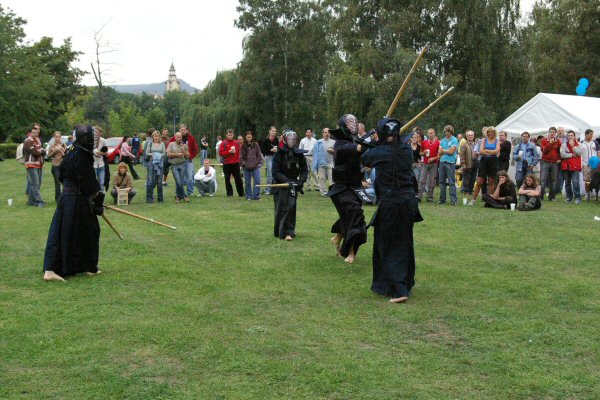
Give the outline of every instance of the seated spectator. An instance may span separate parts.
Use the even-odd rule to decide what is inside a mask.
[[[132,176],[129,174],[127,164],[121,162],[118,166],[118,172],[114,174],[113,179],[113,188],[111,192],[113,199],[115,204],[117,204],[118,193],[118,189],[128,189],[128,203],[131,203],[132,199],[136,194],[136,192],[132,185]]]
[[[197,172],[194,177],[195,184],[200,196],[204,196],[208,192],[209,196],[213,198],[217,189],[217,185],[216,174],[215,170],[210,164],[210,159],[205,158],[203,162],[203,166]]]
[[[500,209],[510,209],[510,204],[515,203],[517,198],[516,191],[516,187],[504,169],[497,173],[497,181],[495,189],[492,194],[485,194],[482,196],[484,203],[484,207]]]
[[[526,177],[524,182],[518,192],[518,196],[519,196],[517,208],[520,211],[530,211],[539,209],[541,206],[541,187],[535,175],[533,174],[528,174]]]
[[[363,187],[364,191],[367,196],[371,201],[365,204],[375,204],[377,199],[375,191],[376,172],[375,168],[370,168],[367,173],[368,177],[365,181],[362,182]],[[367,170],[366,166],[364,170]]]

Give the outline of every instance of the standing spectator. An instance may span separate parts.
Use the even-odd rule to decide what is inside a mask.
[[[561,146],[560,152],[562,160],[561,167],[562,175],[564,179],[566,194],[566,200],[569,204],[573,201],[573,197],[575,197],[575,204],[581,204],[580,177],[582,167],[580,143],[576,139],[574,131],[570,130],[565,141]]]
[[[558,193],[562,193],[562,189],[564,185],[564,183],[563,174],[561,173],[562,169],[562,165],[560,160],[559,165],[559,170],[557,176],[556,186],[555,191],[558,195]],[[560,141],[561,145],[562,146],[567,140],[567,135],[564,127],[559,126],[557,129],[557,133],[556,138]]]
[[[523,185],[519,188],[518,194],[519,198],[517,208],[520,211],[530,211],[535,210],[541,208],[541,202],[540,198],[542,193],[541,188],[534,174],[528,174],[525,178]]]
[[[326,197],[328,188],[327,183],[333,184],[332,174],[333,172],[333,160],[335,140],[330,138],[329,128],[324,128],[322,132],[323,137],[318,140],[313,150],[313,162],[309,167],[313,169],[317,173],[319,189],[321,196]]]
[[[477,144],[475,139],[475,135],[473,131],[468,131],[466,134],[466,143],[470,148],[471,152],[472,166],[469,174],[470,178],[467,182],[464,193],[472,196],[475,183],[477,179],[477,175],[479,164],[479,155],[475,152],[475,148]],[[463,180],[464,183],[464,177]]]
[[[486,136],[482,138],[479,144],[479,149],[480,161],[477,180],[477,185],[474,191],[473,198],[469,204],[474,205],[480,192],[485,184],[487,184],[487,193],[494,193],[495,188],[494,182],[498,169],[498,155],[500,152],[500,146],[495,127],[491,126],[486,128]]]
[[[597,156],[600,154],[598,145],[593,139],[594,130],[588,129],[585,132],[584,142],[583,140],[580,145],[583,176],[585,191],[589,198],[590,187],[591,177],[591,168],[589,165],[589,161],[591,157]]]
[[[124,162],[120,162],[118,166],[118,171],[114,174],[113,179],[113,188],[111,192],[114,202],[114,204],[117,204],[118,194],[118,189],[123,189],[128,190],[128,203],[131,203],[132,199],[136,195],[136,191],[133,188],[133,183],[132,178],[128,171],[127,166]]]
[[[104,159],[108,154],[108,149],[106,140],[102,136],[102,129],[98,126],[94,126],[93,129],[94,141],[93,154],[94,164],[94,168],[99,185],[102,191],[105,185],[106,173],[105,163]],[[107,177],[110,179],[110,176]]]
[[[245,141],[241,149],[241,156],[240,160],[244,173],[246,200],[260,200],[260,188],[255,185],[260,185],[260,169],[263,163],[263,158],[259,144],[254,141],[254,134],[250,131],[245,132]]]
[[[181,133],[182,137],[182,143],[187,146],[189,153],[189,158],[185,158],[184,164],[186,168],[186,179],[184,183],[184,187],[187,187],[187,194],[186,198],[192,195],[194,190],[194,183],[193,178],[195,171],[194,166],[193,159],[198,155],[199,151],[198,145],[195,139],[185,124],[181,124],[179,132]],[[171,143],[175,141],[174,137],[170,139]]]
[[[132,175],[135,180],[141,179],[133,167],[132,160],[135,160],[135,155],[131,153],[131,148],[128,142],[129,137],[126,135],[124,135],[120,147],[121,161],[127,164]]]
[[[208,158],[208,151],[209,145],[208,141],[207,136],[208,135],[204,134],[203,135],[200,142],[200,147],[201,161],[202,165],[204,163],[204,159]]]
[[[157,199],[160,204],[164,201],[162,183],[164,159],[166,156],[166,150],[165,145],[161,140],[161,134],[155,130],[151,135],[144,148],[144,156],[147,169],[146,186],[146,203],[154,203],[153,191],[156,186],[157,188]]]
[[[28,200],[27,204],[30,206],[44,207],[46,203],[42,201],[40,190],[42,170],[44,161],[44,155],[46,154],[46,150],[42,148],[42,144],[39,137],[40,129],[40,125],[36,123],[32,125],[31,132],[24,142],[23,150],[24,162],[27,173],[28,193]]]
[[[48,156],[53,161],[51,162],[52,166],[51,171],[54,179],[55,191],[55,200],[57,203],[61,195],[60,170],[60,165],[62,160],[66,153],[66,146],[62,143],[61,138],[62,136],[60,131],[55,131],[53,135],[54,141],[53,145],[49,149]]]
[[[553,201],[555,200],[558,175],[561,161],[560,153],[561,141],[556,138],[556,127],[550,127],[548,138],[542,139],[541,146],[542,151],[541,170],[541,200],[544,201],[546,187],[550,188],[549,189],[548,201]]]
[[[463,174],[462,181],[461,192],[467,195],[472,195],[472,188],[471,184],[473,180],[473,149],[471,144],[474,144],[474,132],[470,130],[465,133],[466,138],[461,146],[459,143],[459,155],[461,164],[462,176]]]
[[[517,187],[521,187],[525,176],[530,173],[533,173],[535,167],[539,161],[539,155],[536,147],[534,143],[530,142],[530,134],[524,131],[521,135],[521,143],[515,147],[513,154],[513,158],[516,162],[516,171],[515,178]]]
[[[299,149],[305,150],[305,158],[308,166],[312,166],[313,162],[313,149],[317,142],[317,141],[313,136],[313,130],[309,127],[305,132],[305,136],[300,142]],[[316,191],[318,187],[317,178],[316,173],[311,169],[309,172],[309,178],[307,181],[307,191],[311,191],[311,186]]]
[[[507,140],[507,134],[504,130],[499,133],[500,147],[500,152],[498,158],[498,170],[507,172],[509,169],[512,146],[510,140]]]
[[[275,154],[273,162],[273,174],[274,182],[280,184],[288,184],[288,187],[280,188],[273,188],[275,213],[274,218],[274,236],[287,241],[291,241],[295,236],[297,198],[298,192],[302,193],[302,188],[307,179],[308,173],[308,168],[304,153],[303,151],[297,148],[297,137],[296,133],[290,130],[284,130],[285,146]]]
[[[419,182],[420,177],[421,165],[421,158],[420,151],[421,153],[420,137],[417,132],[414,132],[411,137],[411,148],[413,153],[413,157],[412,170],[417,182]]]
[[[131,152],[134,156],[133,161],[137,164],[139,164],[139,157],[141,145],[141,140],[138,134],[139,133],[134,133],[132,138],[131,141]]]
[[[205,157],[202,167],[198,171],[194,177],[196,187],[198,191],[200,196],[204,196],[208,192],[209,196],[213,197],[217,189],[217,185],[216,174],[215,170],[210,164],[210,159]]]
[[[440,190],[441,190],[438,204],[446,204],[446,186],[449,185],[449,187],[451,205],[456,205],[457,201],[457,197],[455,179],[455,167],[457,158],[458,140],[453,135],[454,129],[450,124],[444,127],[445,137],[440,142],[439,154],[441,154],[439,169],[439,178]]]
[[[492,194],[485,194],[482,196],[484,203],[484,207],[500,209],[510,209],[510,205],[516,203],[517,198],[515,185],[508,175],[506,171],[502,170],[497,173],[497,181],[495,189]]]
[[[69,147],[73,144],[73,135],[69,135],[67,141],[66,145],[67,149]]]
[[[164,157],[163,160],[163,179],[162,184],[163,186],[167,186],[167,180],[170,167],[170,162],[168,157]],[[168,144],[170,143],[170,139],[168,131],[168,129],[163,127],[161,137],[161,142],[164,144],[165,148],[168,148]]]
[[[423,162],[420,174],[419,187],[417,197],[420,202],[427,187],[427,201],[432,202],[437,175],[438,165],[440,156],[438,155],[440,143],[433,128],[429,128],[428,131],[427,140],[422,141],[420,154],[423,158]]]
[[[243,197],[244,193],[240,170],[240,146],[237,141],[234,140],[234,133],[233,129],[227,129],[226,138],[221,144],[219,148],[219,154],[223,159],[223,171],[225,175],[225,183],[227,196],[229,197],[233,196],[233,188],[230,181],[233,174],[237,192],[239,197]]]
[[[278,141],[277,136],[277,131],[275,126],[270,126],[268,137],[263,140],[261,144],[261,151],[265,159],[266,169],[266,183],[269,185],[273,183],[272,168],[272,162],[274,154],[277,152]],[[270,188],[266,187],[263,193],[270,196]]]
[[[216,145],[215,146],[216,156],[215,156],[219,164],[223,162],[223,158],[220,156],[219,151],[220,147],[222,143],[222,138],[219,134],[216,139],[217,139]]]
[[[189,199],[185,191],[185,184],[187,181],[187,166],[185,161],[189,155],[188,146],[182,142],[182,131],[175,133],[173,142],[170,142],[167,148],[167,155],[170,161],[172,171],[176,186],[176,191],[175,202],[178,203],[181,201],[188,203]]]

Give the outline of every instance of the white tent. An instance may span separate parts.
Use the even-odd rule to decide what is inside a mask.
[[[539,93],[497,126],[498,131],[506,131],[511,139],[520,136],[522,132],[527,131],[532,135],[546,134],[550,126],[559,127],[564,127],[566,131],[571,130],[575,131],[578,137],[582,138],[586,129],[593,129],[595,138],[600,132],[600,98],[592,97]]]

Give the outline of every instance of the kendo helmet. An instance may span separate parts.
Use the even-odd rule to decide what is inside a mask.
[[[341,117],[337,123],[339,128],[347,135],[350,136],[350,135],[355,136],[358,134],[358,125],[359,123],[357,117],[351,114],[346,114]]]
[[[403,142],[402,138],[400,135],[401,124],[399,120],[392,118],[387,117],[380,120],[377,125],[376,131],[381,141],[385,141],[389,137],[398,136],[399,140]]]
[[[284,129],[283,132],[283,139],[288,148],[292,149],[298,146],[298,137],[295,131],[294,131],[290,129]]]

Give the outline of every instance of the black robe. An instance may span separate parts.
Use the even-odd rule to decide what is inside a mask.
[[[373,259],[373,278],[371,290],[379,294],[394,298],[408,296],[415,282],[415,260],[413,236],[413,227],[415,222],[419,222],[423,220],[418,208],[418,202],[415,196],[416,188],[416,180],[412,171],[412,150],[410,145],[394,142],[371,149],[362,156],[363,164],[376,169],[377,177],[375,184],[378,206],[373,224],[374,230]]]
[[[295,149],[291,151],[286,146],[278,150],[273,157],[272,168],[272,174],[274,183],[289,183],[298,182],[302,184],[306,182],[308,175],[308,168],[303,150]],[[274,223],[274,236],[283,239],[287,236],[295,237],[296,213],[296,208],[298,189],[286,188],[274,188],[270,191],[273,195],[275,208]]]
[[[100,230],[98,220],[93,210],[90,198],[97,193],[100,189],[93,166],[93,155],[82,147],[77,146],[65,156],[61,165],[61,180],[64,186],[64,190],[59,200],[50,228],[44,258],[44,271],[53,271],[62,277],[85,272],[97,273],[98,267]]]
[[[362,201],[354,190],[362,190],[362,175],[360,164],[360,154],[357,150],[357,145],[349,140],[338,139],[334,145],[334,167],[332,175],[334,183],[330,188],[327,194],[331,199],[337,210],[339,217],[332,227],[330,232],[342,235],[342,240],[340,248],[340,253],[343,257],[347,257],[352,249],[356,255],[359,247],[366,242],[367,238],[366,224],[362,207]]]

